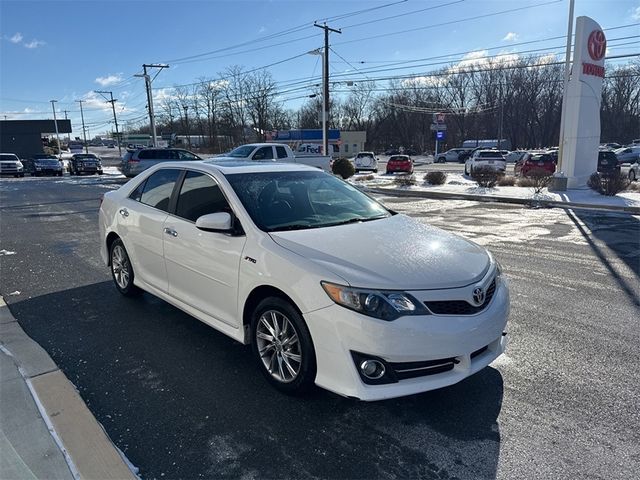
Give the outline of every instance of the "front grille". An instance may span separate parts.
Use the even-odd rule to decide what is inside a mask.
[[[424,302],[426,306],[433,314],[440,315],[471,315],[479,313],[487,307],[491,301],[496,289],[496,280],[494,279],[487,290],[485,300],[483,304],[479,306],[475,306],[463,300],[455,301],[428,301]]]
[[[440,359],[435,360],[415,362],[393,363],[387,363],[393,370],[398,380],[402,380],[406,379],[432,375],[452,370],[458,361],[454,357],[450,358]]]

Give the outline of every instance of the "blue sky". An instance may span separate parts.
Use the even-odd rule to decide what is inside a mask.
[[[81,132],[78,99],[86,100],[85,119],[92,134],[110,130],[111,109],[94,90],[113,90],[120,122],[132,124],[145,116],[144,80],[132,76],[141,72],[143,63],[168,62],[171,68],[163,70],[154,81],[155,97],[172,94],[171,86],[194,82],[203,77],[212,77],[235,64],[250,69],[288,60],[268,68],[284,93],[280,97],[289,108],[297,108],[313,87],[289,84],[296,80],[321,77],[320,57],[304,53],[322,46],[322,31],[312,25],[329,17],[328,24],[344,33],[331,35],[331,74],[349,73],[361,78],[366,69],[396,68],[385,72],[368,73],[366,78],[427,72],[438,67],[435,62],[481,61],[485,55],[511,54],[534,49],[546,49],[539,54],[562,53],[563,39],[539,41],[566,34],[569,0],[451,0],[321,1],[317,0],[227,1],[96,1],[90,0],[62,1],[0,0],[0,118],[52,118],[50,99],[58,99],[56,106],[60,119],[66,110],[76,133]],[[640,53],[639,38],[615,39],[640,35],[640,0],[576,0],[576,15],[590,15],[605,28],[633,25],[608,32],[609,55]],[[443,58],[399,65],[391,63],[436,57]],[[190,59],[185,58],[214,51],[218,52]],[[334,88],[345,91],[345,83]]]

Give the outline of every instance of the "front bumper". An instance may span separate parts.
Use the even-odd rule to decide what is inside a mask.
[[[497,284],[495,294],[487,307],[479,313],[471,315],[436,315],[406,316],[390,322],[374,319],[336,305],[304,314],[315,346],[317,365],[316,385],[342,395],[368,401],[380,400],[424,392],[454,384],[483,369],[504,352],[507,344],[507,336],[503,335],[509,313],[509,294],[506,280],[500,279]],[[412,378],[403,378],[402,373],[394,383],[371,385],[365,384],[357,370],[353,353],[381,359],[392,368],[411,369],[413,362],[431,362],[438,366],[443,359],[453,359],[452,366],[445,371],[429,370]]]
[[[91,166],[78,166],[74,169],[79,173],[96,174],[96,173],[101,174],[103,171],[101,167]]]

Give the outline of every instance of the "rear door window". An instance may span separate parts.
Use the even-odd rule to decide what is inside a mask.
[[[273,150],[271,146],[266,146],[268,147],[262,147],[257,150],[254,154],[252,158],[254,160],[264,160],[273,159]]]
[[[196,155],[191,153],[191,152],[183,150],[177,150],[175,152],[180,160],[186,160],[191,161],[198,160],[201,158]]]
[[[140,195],[140,202],[155,208],[168,212],[170,200],[175,184],[181,172],[176,169],[163,169],[155,172],[147,179]]]

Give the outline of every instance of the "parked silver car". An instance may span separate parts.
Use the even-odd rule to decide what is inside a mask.
[[[123,157],[120,169],[125,176],[129,177],[133,177],[152,166],[162,162],[173,161],[188,161],[203,160],[199,156],[187,150],[170,148],[146,148],[132,151],[127,151]]]
[[[619,164],[626,163],[630,163],[632,164],[638,162],[640,159],[640,145],[636,146],[632,146],[620,148],[615,150],[615,153]]]
[[[19,158],[15,154],[11,153],[0,153],[0,175],[13,175],[16,177],[24,177],[24,168],[22,163]]]

